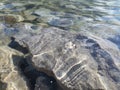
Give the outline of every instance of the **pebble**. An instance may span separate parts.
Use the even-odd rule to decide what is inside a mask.
[[[49,22],[48,23],[53,26],[62,27],[68,27],[72,25],[73,25],[73,21],[70,19],[64,18],[61,18],[57,19],[53,19]]]
[[[24,18],[20,15],[14,15],[10,14],[6,15],[2,14],[4,15],[0,15],[0,20],[7,24],[14,24],[18,22],[24,21]]]

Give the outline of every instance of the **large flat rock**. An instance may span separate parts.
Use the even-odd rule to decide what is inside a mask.
[[[14,37],[19,44],[28,49],[30,54],[31,54],[32,58],[31,57],[32,62],[36,68],[56,78],[56,79],[61,86],[62,86],[64,90],[92,90],[119,90],[120,86],[120,52],[117,46],[111,42],[107,40],[94,36],[89,34],[89,35],[82,33],[74,33],[55,28],[47,28],[45,29],[41,29],[39,34],[34,34],[18,35],[14,36]]]

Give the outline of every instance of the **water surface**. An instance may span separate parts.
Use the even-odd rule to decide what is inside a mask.
[[[118,36],[120,35],[120,0],[33,0],[0,0],[0,33],[1,39],[4,39],[4,37],[3,33],[8,34],[6,35],[18,33],[17,32],[17,28],[16,30],[12,30],[6,29],[5,30],[6,24],[12,27],[12,25],[16,24],[17,23],[24,23],[25,25],[24,29],[25,28],[34,30],[38,29],[38,25],[39,27],[40,25],[46,27],[53,26],[64,29],[65,30],[78,32],[82,31],[86,32],[91,33],[100,37],[108,39],[115,43],[116,39],[118,40]],[[116,43],[114,44],[120,45],[119,41],[118,43]],[[15,17],[15,19],[11,17],[11,16]]]
[[[52,26],[60,28],[68,31],[79,32],[83,31],[81,32],[89,33],[108,40],[112,42],[120,49],[120,0],[0,0],[0,46],[3,45],[10,45],[10,39],[9,37],[20,32],[20,30],[25,29],[29,32],[36,33],[38,33],[40,28],[46,27],[50,27]],[[0,90],[1,90],[3,86],[6,86],[0,80]],[[117,55],[115,57],[119,58]]]

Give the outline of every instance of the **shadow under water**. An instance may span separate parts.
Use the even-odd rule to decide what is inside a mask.
[[[56,80],[52,77],[49,76],[43,72],[41,72],[37,70],[31,65],[29,63],[31,62],[26,62],[28,61],[24,58],[23,57],[22,59],[18,64],[16,61],[17,58],[21,58],[22,57],[17,56],[13,56],[13,61],[15,66],[17,66],[19,73],[23,78],[24,76],[24,80],[27,81],[27,86],[28,86],[30,90],[40,90],[38,89],[43,90],[57,90],[57,85]]]
[[[21,52],[25,54],[28,53],[28,49],[25,49],[27,48],[20,46],[22,45],[17,44],[19,43],[15,41],[15,38],[11,37],[11,41],[8,45],[8,46]]]
[[[109,40],[116,44],[120,50],[120,35],[116,35],[116,36],[108,38],[108,40]]]
[[[7,84],[2,82],[1,80],[0,82],[0,90],[6,90]]]
[[[14,65],[16,66],[19,73],[24,79],[27,83],[27,85],[29,89],[30,90],[63,90],[59,88],[62,88],[60,87],[55,79],[56,78],[51,77],[53,76],[48,76],[47,74],[36,69],[32,64],[31,55],[29,55],[25,57],[17,56],[18,55],[14,55],[12,56]],[[15,38],[10,39],[12,40],[10,44],[9,43],[9,47],[10,47],[19,51],[25,54],[28,54],[29,53],[27,49],[19,45],[14,39]],[[20,60],[21,61],[17,61],[18,57]]]

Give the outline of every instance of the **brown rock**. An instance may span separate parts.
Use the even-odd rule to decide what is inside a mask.
[[[6,83],[6,89],[5,88],[1,90],[29,90],[28,89],[28,88],[26,84],[26,82],[22,76],[21,76],[17,70],[17,68],[14,64],[15,61],[17,63],[19,63],[20,59],[21,58],[16,58],[14,62],[13,62],[13,56],[13,55],[22,56],[23,54],[6,46],[0,46],[0,77],[1,83]],[[0,86],[3,87],[5,86]]]

